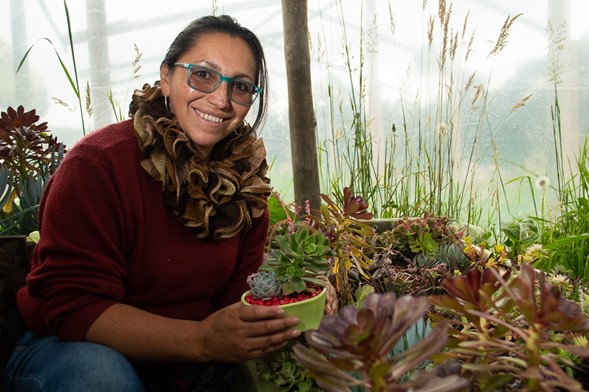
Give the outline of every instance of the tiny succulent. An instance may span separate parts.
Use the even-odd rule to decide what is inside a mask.
[[[276,278],[276,273],[273,271],[260,271],[247,277],[247,282],[251,289],[251,295],[255,298],[267,300],[273,297],[280,297],[282,294],[282,284]]]
[[[248,278],[248,283],[251,289],[251,295],[259,299],[274,297],[273,293],[284,296],[306,292],[315,292],[318,287],[324,287],[327,282],[326,275],[330,268],[329,258],[332,254],[329,244],[329,240],[319,231],[315,231],[307,225],[301,223],[297,227],[296,231],[274,237],[274,246],[266,256],[265,262],[260,266],[259,271]]]

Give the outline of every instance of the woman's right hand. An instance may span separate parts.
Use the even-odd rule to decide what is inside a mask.
[[[161,316],[124,304],[115,304],[104,311],[95,321],[87,332],[86,341],[102,344],[114,348],[133,360],[146,361],[188,361],[203,362],[212,361],[235,362],[259,357],[277,350],[285,346],[289,340],[300,336],[300,331],[293,329],[299,321],[296,317],[286,317],[282,308],[269,306],[246,306],[240,303],[235,303],[217,311],[201,321],[174,319]]]
[[[299,337],[301,332],[293,328],[297,325],[299,320],[295,317],[285,316],[284,310],[278,307],[253,305],[247,306],[240,303],[235,303],[214,313],[202,321],[198,323],[198,338],[199,342],[196,346],[200,351],[197,355],[200,361],[216,361],[231,362],[242,361],[262,356],[275,351],[285,346],[289,340]]]

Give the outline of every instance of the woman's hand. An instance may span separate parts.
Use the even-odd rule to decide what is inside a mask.
[[[214,313],[198,324],[198,342],[197,347],[202,350],[198,355],[203,360],[232,362],[245,360],[259,357],[277,350],[285,346],[289,340],[300,336],[300,331],[292,329],[300,321],[295,317],[286,317],[283,309],[273,306],[246,306],[240,303],[236,303]]]
[[[197,362],[216,361],[241,361],[262,356],[285,346],[288,340],[300,336],[300,331],[292,329],[298,322],[297,317],[285,317],[283,308],[268,306],[246,306],[240,303],[235,303],[212,314],[202,321],[197,321],[174,319],[153,314],[125,304],[115,304],[103,312],[95,321],[87,332],[86,341],[102,344],[114,348],[133,360],[150,361],[193,361]]]

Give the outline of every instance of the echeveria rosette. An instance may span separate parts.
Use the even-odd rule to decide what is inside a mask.
[[[358,386],[375,391],[385,391],[426,390],[437,376],[432,373],[423,373],[419,380],[411,381],[403,385],[398,384],[401,377],[441,350],[447,342],[446,332],[447,324],[441,323],[425,338],[407,351],[396,357],[390,357],[390,353],[395,345],[415,322],[423,317],[429,305],[427,297],[404,296],[399,298],[393,293],[370,294],[360,310],[351,305],[344,306],[336,315],[328,315],[323,318],[318,330],[309,330],[305,332],[305,338],[309,348],[299,343],[293,347],[296,357],[314,376],[319,386],[328,391],[350,391],[349,387]],[[444,383],[444,391],[452,391],[466,386],[466,380],[455,375],[433,382],[436,386],[438,382]]]
[[[276,275],[276,280],[281,282],[283,295],[288,295],[294,293],[300,293],[310,289],[314,286],[324,287],[326,283],[325,276],[330,267],[329,258],[332,254],[328,239],[320,232],[311,232],[312,229],[300,224],[294,233],[276,236],[274,240],[277,248],[272,249],[265,262],[260,268],[261,271],[273,271]]]
[[[251,289],[250,292],[253,298],[264,300],[270,299],[274,297],[280,297],[282,294],[282,284],[276,279],[276,275],[274,271],[260,271],[247,277],[247,282]]]

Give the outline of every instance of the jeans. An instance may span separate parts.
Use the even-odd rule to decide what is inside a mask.
[[[3,378],[4,392],[67,392],[71,391],[106,392],[135,392],[144,391],[143,385],[132,365],[124,356],[115,350],[102,345],[84,342],[61,342],[55,336],[41,337],[32,332],[26,332],[24,336],[18,341],[13,353],[4,371]]]
[[[18,342],[3,374],[3,392],[122,392],[174,392],[178,391],[221,392],[230,391],[227,376],[230,372],[228,365],[193,364],[134,364],[119,352],[103,345],[85,342],[63,342],[54,336],[42,337],[29,330]]]

